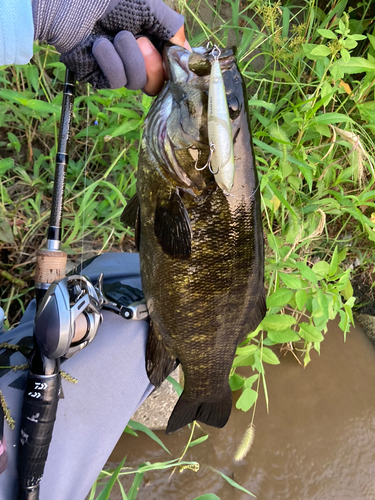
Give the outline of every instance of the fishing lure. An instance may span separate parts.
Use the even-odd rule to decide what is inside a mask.
[[[220,50],[215,44],[211,53],[214,59],[211,69],[208,103],[208,135],[210,147],[210,162],[212,166],[210,169],[215,176],[216,184],[228,195],[233,187],[235,166],[234,162],[233,143],[229,113],[225,88],[219,60],[221,54]]]

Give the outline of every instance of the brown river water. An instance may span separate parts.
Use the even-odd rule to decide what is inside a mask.
[[[276,366],[266,365],[266,379],[270,402],[268,415],[263,396],[259,398],[255,419],[255,438],[251,450],[244,460],[236,463],[233,458],[245,430],[251,419],[251,412],[244,413],[234,408],[228,424],[222,430],[203,426],[210,436],[207,441],[190,449],[185,458],[200,462],[199,472],[190,471],[176,472],[169,482],[170,471],[158,471],[146,474],[136,500],[192,500],[205,493],[213,492],[222,500],[244,500],[252,497],[231,486],[208,467],[218,469],[252,492],[260,500],[375,500],[375,347],[359,327],[352,329],[345,344],[342,333],[335,322],[331,322],[321,349],[321,356],[313,354],[311,363],[304,370],[290,353],[280,357],[281,365]],[[145,461],[154,462],[170,460],[170,456],[148,437],[140,433],[138,438],[126,434],[122,436],[110,458],[110,465],[120,462],[126,456],[126,465],[135,467]],[[172,453],[172,458],[179,457],[188,440],[190,432],[188,427],[168,436],[162,431],[156,433]],[[110,500],[121,500],[121,494],[116,488],[110,496]],[[130,488],[131,480],[129,475],[123,482],[126,491]],[[195,439],[203,434],[197,429]]]

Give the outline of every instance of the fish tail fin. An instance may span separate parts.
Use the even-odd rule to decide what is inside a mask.
[[[232,404],[232,393],[228,383],[227,388],[216,397],[203,402],[193,402],[189,400],[184,390],[175,407],[169,419],[166,432],[168,434],[173,432],[196,420],[202,423],[212,426],[220,428],[224,427],[228,420],[231,412]]]

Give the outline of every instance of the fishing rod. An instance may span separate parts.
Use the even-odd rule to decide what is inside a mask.
[[[62,213],[65,183],[65,175],[68,162],[68,147],[75,90],[75,75],[67,69],[65,78],[54,182],[50,219],[47,235],[47,248],[38,252],[35,277],[35,295],[37,306],[33,335],[34,347],[29,361],[30,367],[23,401],[18,458],[19,491],[18,500],[38,500],[40,482],[43,475],[55,421],[61,384],[60,369],[60,357],[70,357],[88,344],[95,336],[101,321],[100,307],[101,303],[96,289],[84,276],[76,275],[66,278],[65,273],[67,254],[60,250],[62,231]]]
[[[69,358],[88,345],[95,337],[102,320],[101,310],[105,308],[129,320],[143,320],[149,314],[144,300],[128,304],[117,294],[113,292],[109,299],[103,292],[103,273],[99,277],[97,282],[94,286],[89,279],[80,274],[65,277],[67,254],[60,250],[62,234],[62,213],[65,183],[65,175],[68,162],[68,149],[75,89],[75,75],[67,69],[65,78],[54,182],[50,219],[47,235],[47,248],[38,252],[35,276],[35,295],[37,306],[33,335],[34,346],[29,362],[30,368],[23,401],[18,458],[19,489],[18,500],[39,500],[40,484],[44,471],[56,416],[61,383],[60,370],[60,358]]]

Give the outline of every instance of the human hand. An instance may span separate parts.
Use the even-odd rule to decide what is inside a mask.
[[[160,91],[165,79],[161,55],[150,40],[158,44],[168,40],[191,49],[185,38],[183,24],[184,18],[168,7],[160,0],[33,0],[33,13],[36,39],[45,40],[60,51],[62,62],[75,73],[78,80],[91,83],[94,88],[118,88],[124,86],[134,90],[142,88],[147,94],[154,95]]]

